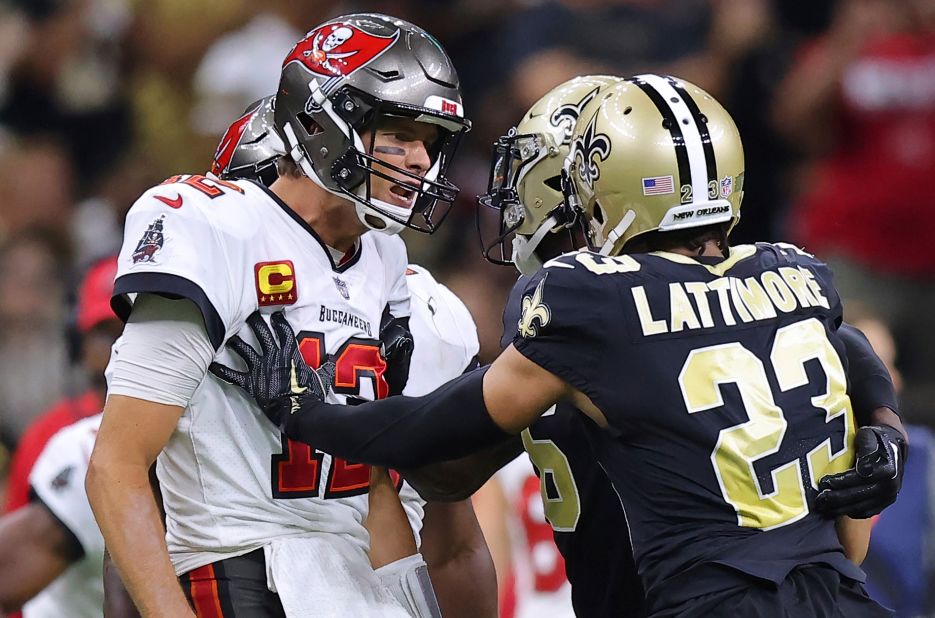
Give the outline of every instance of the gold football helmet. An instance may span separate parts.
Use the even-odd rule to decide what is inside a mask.
[[[592,249],[606,255],[618,255],[627,243],[639,235],[654,231],[667,231],[729,222],[728,232],[739,221],[744,179],[744,160],[742,144],[737,128],[727,111],[711,96],[696,86],[674,77],[646,74],[626,79],[602,92],[583,109],[575,127],[571,154],[567,162],[572,183],[567,198],[569,208],[579,208],[584,212],[588,241]]]
[[[498,228],[496,233],[484,235],[482,219],[489,213],[480,208],[477,213],[478,229],[485,258],[497,264],[514,264],[522,274],[533,274],[542,264],[534,252],[547,234],[567,230],[577,223],[577,214],[566,208],[561,187],[561,176],[565,160],[569,153],[574,128],[582,110],[604,90],[621,81],[617,76],[577,76],[555,87],[532,106],[518,125],[495,142],[487,194],[479,197],[479,203],[496,211]],[[485,242],[484,237],[494,236],[492,242]]]

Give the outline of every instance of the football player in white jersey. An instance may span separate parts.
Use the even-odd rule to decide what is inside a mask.
[[[416,502],[409,508],[422,508],[424,501],[411,490],[400,495],[392,478],[385,469],[371,469],[366,525],[370,535],[369,559],[383,582],[419,615],[430,614],[432,588],[424,587],[426,594],[419,594],[423,584],[434,585],[443,614],[450,618],[496,616],[496,584],[492,561],[470,500],[425,503],[421,549],[425,562],[417,554],[415,533],[401,501]],[[405,394],[423,394],[442,382],[476,366],[479,346],[473,319],[461,301],[420,266],[412,265],[405,271],[412,300],[411,329],[395,320],[380,330],[381,351],[388,365],[386,374],[391,394],[403,388],[401,371],[409,368],[411,356],[413,378],[405,386]],[[274,97],[270,96],[251,104],[222,137],[211,168],[211,174],[224,180],[246,179],[268,186],[277,179],[276,160],[284,154],[282,143],[275,133],[273,114]],[[112,618],[134,618],[138,616],[116,570],[108,567],[109,557],[105,556],[105,611]],[[413,357],[413,334],[419,339],[418,350]],[[465,592],[464,581],[475,582],[469,592]],[[426,565],[432,581],[425,579]]]
[[[444,383],[446,379],[476,368],[479,343],[473,320],[465,305],[446,287],[438,283],[425,268],[411,264],[406,272],[412,301],[411,336],[416,343],[411,360],[410,378],[402,394],[413,396],[425,394]],[[381,580],[417,617],[441,616],[441,611],[435,603],[432,584],[428,576],[429,567],[417,551],[418,542],[411,533],[410,524],[403,515],[406,503],[415,499],[410,495],[396,492],[385,469],[374,468],[372,472],[367,527],[370,532],[370,559]],[[434,511],[427,516],[430,521],[442,520],[445,528],[450,534],[447,540],[455,548],[472,529],[479,541],[484,544],[469,503],[433,504]],[[463,615],[481,616],[485,610],[496,616],[495,602],[472,599],[460,599],[460,609],[452,598],[451,586],[446,586],[446,616]],[[458,573],[466,577],[477,576],[476,570],[462,568]],[[472,582],[475,593],[484,589],[483,582]],[[441,540],[437,534],[431,541],[437,546]],[[464,527],[465,518],[474,525]]]
[[[275,112],[275,127],[290,156],[280,160],[280,178],[268,189],[247,181],[225,181],[197,175],[179,175],[144,193],[128,214],[113,303],[128,325],[113,352],[109,394],[99,439],[89,466],[88,495],[110,551],[142,615],[220,615],[279,616],[314,611],[317,616],[408,614],[381,587],[367,560],[366,508],[370,469],[286,440],[267,423],[253,422],[236,410],[255,405],[237,389],[205,374],[211,360],[235,361],[220,345],[237,332],[253,342],[245,319],[258,308],[267,313],[283,308],[309,364],[334,363],[333,401],[381,399],[391,391],[378,337],[383,324],[409,318],[405,247],[393,234],[407,226],[429,233],[440,223],[458,190],[443,176],[460,134],[467,130],[456,75],[449,59],[429,34],[401,20],[371,14],[340,17],[310,31],[285,58]],[[165,536],[149,487],[147,471],[154,459],[166,510]],[[415,507],[408,512],[415,527],[421,515]]]
[[[29,479],[33,499],[29,504],[0,519],[0,613],[15,611],[22,607],[23,618],[100,617],[103,609],[103,591],[101,576],[104,543],[87,500],[84,483],[89,458],[101,420],[101,415],[95,415],[68,426],[57,433],[45,447],[32,470]]]
[[[385,491],[391,484],[385,470],[371,470],[367,526],[370,533],[370,558],[374,566],[388,564],[387,554],[400,551],[396,536],[406,548],[416,546],[407,519],[404,530],[392,530],[399,514],[406,515],[399,500],[419,502],[417,508],[424,507],[421,549],[444,615],[450,618],[496,616],[496,583],[492,560],[470,499],[437,501],[426,504],[412,492]],[[437,283],[426,268],[411,264],[406,272],[412,304],[409,328],[396,322],[380,329],[381,347],[388,364],[386,376],[394,394],[408,377],[401,374],[410,364],[413,337],[419,340],[404,393],[413,396],[427,393],[449,376],[454,377],[476,366],[479,344],[472,316],[460,300],[444,286]],[[283,147],[275,132],[273,118],[275,97],[269,96],[253,104],[230,127],[220,141],[210,172],[224,180],[247,179],[269,186],[276,178],[276,159],[283,155]],[[433,477],[447,470],[422,470]],[[467,593],[463,581],[475,582]],[[374,513],[374,509],[386,511],[385,517]],[[398,557],[416,553],[414,549]]]

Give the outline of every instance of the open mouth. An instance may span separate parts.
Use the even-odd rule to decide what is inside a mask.
[[[394,185],[389,189],[394,201],[403,206],[410,207],[413,203],[416,192],[415,190],[409,189],[400,185]]]

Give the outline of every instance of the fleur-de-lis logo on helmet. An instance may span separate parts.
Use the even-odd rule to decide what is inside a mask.
[[[593,190],[594,182],[600,178],[600,170],[594,157],[598,157],[602,161],[606,160],[611,150],[611,144],[609,138],[606,134],[598,134],[595,127],[597,116],[597,111],[591,118],[584,132],[574,139],[573,161],[577,168],[578,174],[582,181],[587,185],[588,189]]]
[[[551,321],[551,311],[547,305],[543,302],[544,286],[546,278],[544,276],[537,286],[533,294],[529,296],[525,296],[522,301],[522,315],[518,325],[519,334],[525,338],[530,338],[535,337],[538,333],[539,328],[545,327]]]
[[[550,124],[562,131],[561,145],[567,145],[571,143],[575,124],[577,121],[583,108],[597,95],[600,87],[596,87],[576,103],[571,103],[562,105],[553,111],[549,119]]]

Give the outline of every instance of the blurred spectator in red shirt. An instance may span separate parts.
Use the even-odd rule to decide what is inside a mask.
[[[815,160],[798,185],[801,194],[789,220],[794,239],[828,260],[835,270],[837,287],[846,301],[869,307],[894,328],[903,356],[906,381],[905,406],[910,413],[931,408],[922,404],[935,389],[930,370],[935,363],[935,348],[917,333],[935,330],[935,255],[930,246],[935,233],[935,197],[929,184],[935,177],[935,4],[929,0],[846,0],[840,3],[829,32],[806,47],[777,93],[773,115],[778,130]]]
[[[10,512],[28,503],[28,477],[33,465],[47,442],[61,428],[100,411],[103,405],[106,388],[104,370],[109,360],[111,346],[122,330],[122,324],[113,313],[109,304],[116,270],[116,258],[109,257],[94,264],[87,272],[78,291],[77,310],[74,323],[74,359],[87,373],[88,387],[79,395],[61,400],[45,412],[25,431],[13,456],[8,483],[5,511]]]

